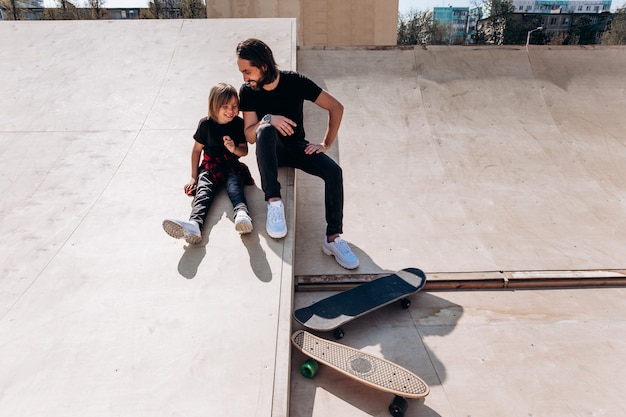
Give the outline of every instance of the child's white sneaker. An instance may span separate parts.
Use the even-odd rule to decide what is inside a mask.
[[[188,244],[198,244],[202,239],[201,232],[198,224],[194,221],[184,221],[172,219],[165,219],[162,224],[164,229],[167,234],[177,239],[184,238]]]
[[[253,229],[252,220],[248,214],[245,210],[238,210],[235,216],[235,227],[236,231],[242,234],[250,233]]]
[[[323,242],[322,249],[325,254],[334,256],[336,261],[343,267],[347,269],[356,269],[359,265],[359,261],[350,248],[347,241],[343,240],[341,237],[337,237],[333,242],[328,242],[326,235]]]

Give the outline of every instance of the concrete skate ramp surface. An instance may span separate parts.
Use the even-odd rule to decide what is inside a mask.
[[[254,35],[269,42],[282,69],[296,69],[295,30],[293,19],[218,21],[54,22],[0,22],[0,36],[8,40],[0,51],[0,191],[0,415],[14,416],[234,416],[286,416],[293,267],[300,275],[347,274],[319,250],[324,226],[320,181],[298,173],[297,224],[294,228],[292,177],[283,171],[290,235],[276,242],[264,232],[265,209],[253,154],[245,158],[258,184],[246,189],[256,230],[242,239],[234,231],[230,203],[222,193],[212,206],[201,245],[190,248],[164,234],[160,224],[164,217],[187,217],[190,207],[180,188],[188,181],[191,141],[198,119],[206,114],[208,88],[219,81],[240,85],[233,49],[239,40]],[[370,50],[354,48],[298,51],[298,67],[338,97],[347,107],[338,140],[331,153],[345,170],[345,233],[363,262],[356,275],[415,266],[432,272],[613,269],[624,268],[624,88],[625,51],[619,48],[559,49],[441,48]],[[306,130],[312,142],[323,135],[324,114],[308,105]]]
[[[265,208],[253,151],[245,159],[258,183],[245,189],[255,223],[254,232],[241,238],[234,230],[231,201],[220,191],[204,224],[202,244],[190,247],[166,235],[160,225],[165,217],[188,219],[191,199],[181,192],[190,177],[190,153],[198,121],[207,114],[209,89],[220,81],[240,86],[242,79],[236,65],[235,46],[249,36],[264,38],[276,48],[276,59],[283,68],[295,70],[295,20],[223,20],[0,22],[0,82],[0,192],[0,415],[5,416],[286,416],[288,390],[292,280],[292,234],[279,242],[264,236]],[[292,210],[292,181],[282,177],[288,210]]]
[[[408,49],[368,50],[364,48],[300,49],[298,68],[320,82],[343,102],[346,108],[335,155],[343,167],[346,192],[344,235],[353,245],[363,264],[357,271],[364,274],[416,265],[428,272],[525,271],[576,271],[626,268],[626,122],[626,76],[626,50],[622,47],[590,48],[540,47],[527,50],[517,47],[434,47]],[[319,193],[306,183],[316,181],[297,173],[297,208],[296,275],[304,277],[324,271],[342,274],[341,269],[305,247],[308,241],[316,243],[321,239]],[[311,122],[309,139],[324,132]],[[319,117],[312,109],[312,119]],[[311,256],[300,256],[306,250]]]

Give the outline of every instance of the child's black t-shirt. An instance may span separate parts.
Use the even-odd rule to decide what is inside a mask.
[[[231,152],[228,151],[224,145],[223,137],[228,136],[233,140],[236,146],[245,142],[243,118],[236,116],[232,121],[226,124],[220,124],[213,120],[207,117],[200,120],[198,127],[193,137],[195,141],[203,145],[203,150],[205,154],[213,158],[219,158],[227,155],[234,156]]]

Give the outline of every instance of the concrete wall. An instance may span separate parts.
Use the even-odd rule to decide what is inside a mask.
[[[303,46],[337,46],[360,45],[395,45],[397,37],[398,0],[233,0],[226,2],[218,0],[207,0],[207,18],[282,18],[289,17],[297,19],[297,44]]]

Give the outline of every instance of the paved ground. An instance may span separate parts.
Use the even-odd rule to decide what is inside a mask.
[[[303,380],[296,371],[302,356],[290,351],[291,310],[328,294],[312,284],[362,279],[407,266],[420,266],[432,279],[407,312],[390,307],[346,327],[345,343],[395,361],[421,374],[433,390],[423,403],[412,402],[407,416],[522,416],[623,415],[626,408],[620,389],[626,383],[621,359],[626,353],[623,288],[600,288],[596,285],[624,280],[626,169],[624,48],[471,48],[295,48],[294,20],[228,20],[137,22],[0,22],[1,38],[12,40],[0,50],[0,115],[0,271],[0,414],[19,416],[242,416],[386,415],[389,397],[323,370],[315,380]],[[208,219],[202,244],[191,248],[166,236],[159,225],[164,217],[187,217],[190,203],[180,190],[187,179],[191,136],[204,113],[209,87],[219,81],[240,85],[233,50],[239,40],[253,35],[272,45],[282,69],[299,68],[337,96],[347,108],[333,153],[345,171],[345,234],[363,263],[351,278],[319,249],[324,227],[320,181],[299,173],[281,172],[288,199],[289,236],[278,242],[267,237],[264,230],[265,210],[259,185],[247,189],[256,231],[242,239],[235,233],[226,196],[217,200]],[[595,288],[435,292],[447,284],[462,288],[491,282],[500,287],[532,281],[547,287],[563,277]],[[307,132],[311,140],[321,136],[322,113],[307,105]],[[245,158],[258,180],[254,157]]]
[[[626,107],[622,74],[626,56],[625,48],[531,48],[528,54],[524,48],[429,47],[412,50],[369,50],[349,48],[299,51],[298,67],[320,81],[345,102],[346,110],[335,155],[343,166],[346,185],[345,237],[354,242],[364,264],[358,271],[398,270],[412,263],[430,272],[446,272],[623,269],[625,241],[621,232],[626,228],[625,141],[626,124],[622,115]],[[316,275],[322,254],[303,256],[310,235],[320,238],[322,230],[309,219],[318,211],[319,193],[298,193],[298,232],[296,236],[296,276]]]
[[[277,48],[277,59],[283,68],[295,68],[295,29],[293,20],[278,21],[40,22],[0,22],[1,39],[12,39],[0,52],[0,77],[4,89],[0,103],[0,154],[2,202],[0,221],[1,280],[0,295],[0,415],[31,416],[127,416],[286,415],[289,343],[293,265],[293,232],[280,242],[267,238],[264,232],[265,210],[260,188],[250,186],[247,191],[255,218],[256,232],[241,239],[234,229],[231,205],[224,194],[215,203],[205,225],[203,243],[191,249],[166,235],[160,225],[165,217],[188,218],[191,200],[181,192],[189,177],[189,157],[198,120],[206,115],[209,88],[221,80],[239,86],[242,81],[235,62],[236,43],[250,36],[264,37]],[[286,193],[292,211],[293,179],[283,172]],[[257,174],[254,158],[245,159]]]
[[[623,415],[626,407],[622,388],[625,382],[623,358],[626,353],[626,342],[622,334],[626,328],[623,298],[626,294],[623,288],[517,291],[455,291],[418,293],[408,311],[393,305],[345,326],[346,335],[341,342],[396,362],[418,374],[430,385],[431,393],[423,400],[411,400],[405,417],[483,417],[516,416],[525,417],[614,416]],[[321,417],[333,414],[354,417],[369,416],[388,417],[387,407],[394,397],[363,386],[322,367],[312,381],[302,377],[298,369],[305,356],[294,350],[292,365],[291,417]],[[296,307],[310,303],[323,295],[318,293],[303,293],[296,298]]]
[[[621,359],[626,352],[623,288],[581,287],[590,284],[624,283],[626,239],[624,235],[626,200],[625,78],[626,49],[622,48],[522,48],[427,47],[408,50],[369,50],[361,48],[305,49],[298,53],[298,68],[319,80],[344,101],[347,109],[335,155],[343,167],[346,180],[346,237],[352,241],[363,263],[357,271],[365,279],[382,270],[392,271],[408,266],[420,266],[431,277],[426,290],[415,297],[409,311],[392,306],[346,327],[345,343],[395,361],[423,376],[433,390],[423,403],[413,401],[406,416],[623,416],[626,404],[620,391],[626,380]],[[391,396],[365,388],[325,369],[312,381],[300,377],[298,370],[303,355],[294,352],[292,364],[291,416],[385,416]],[[333,281],[341,271],[307,243],[319,239],[320,194],[310,191],[316,180],[297,173],[296,283],[302,291]],[[321,292],[297,292],[294,307],[305,306],[327,295]],[[436,292],[435,288],[505,288],[509,290]],[[549,288],[563,283],[579,289],[512,290],[523,287]]]

